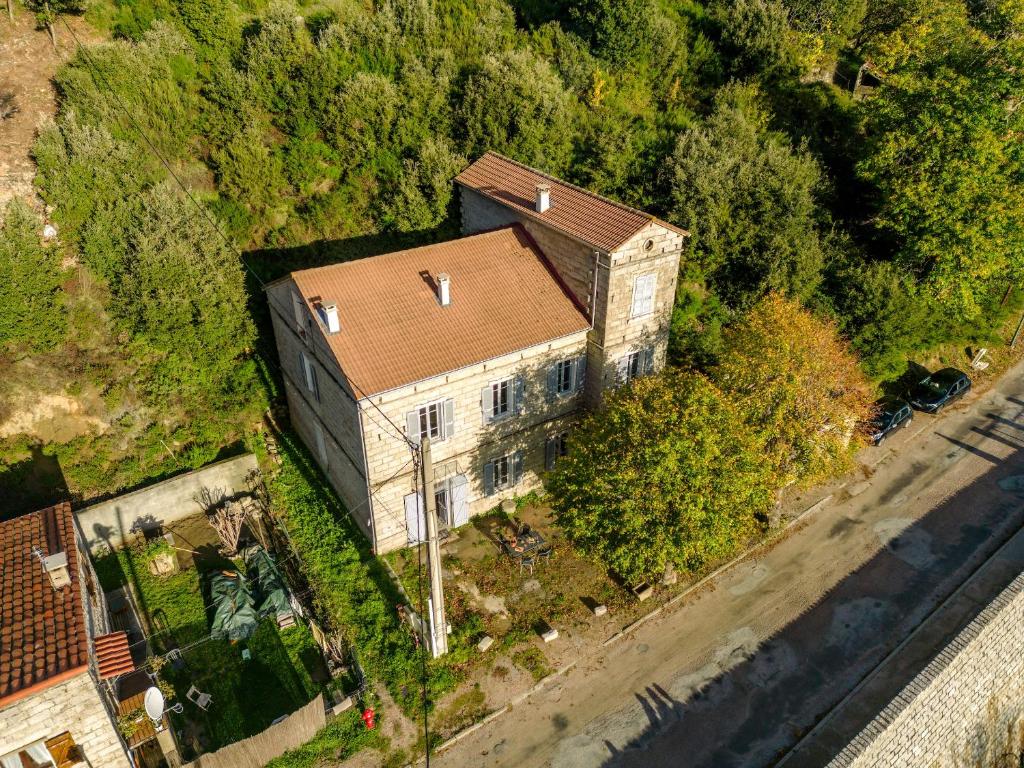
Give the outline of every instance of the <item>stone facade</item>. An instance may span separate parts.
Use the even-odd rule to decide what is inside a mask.
[[[556,449],[553,439],[567,431],[583,406],[597,407],[604,392],[633,376],[652,372],[663,366],[684,236],[654,220],[617,249],[606,252],[462,187],[462,230],[468,235],[515,223],[522,224],[590,320],[593,328],[367,398],[351,389],[311,315],[300,321],[295,314],[297,288],[290,278],[267,287],[276,339],[293,425],[378,553],[402,547],[414,540],[422,519],[415,505],[413,468],[407,438],[411,414],[432,404],[445,411],[449,422],[441,439],[431,440],[435,480],[449,508],[446,523],[457,524],[495,507],[504,498],[535,490]],[[491,423],[483,417],[485,388],[503,379],[521,380],[522,404],[518,412]],[[585,373],[566,396],[549,396],[549,372],[560,361],[580,361],[571,370]],[[507,464],[511,482],[495,489],[489,479],[502,476]],[[315,369],[316,385],[310,388],[305,368]]]
[[[52,738],[64,732],[69,732],[89,765],[95,768],[127,768],[130,763],[111,716],[101,697],[98,682],[90,671],[83,671],[78,675],[0,708],[0,756],[17,751],[35,742]]]
[[[956,768],[967,765],[1005,765],[1006,751],[1016,755],[1020,749],[1024,716],[1024,575],[1019,576],[944,648],[931,663],[903,688],[899,695],[829,763],[829,768]]]

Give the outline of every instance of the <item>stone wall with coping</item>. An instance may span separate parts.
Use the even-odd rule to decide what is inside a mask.
[[[4,706],[0,704],[0,756],[19,750],[35,742],[52,738],[66,731],[70,733],[90,765],[96,768],[129,768],[130,764],[127,754],[116,729],[116,725],[103,702],[96,682],[90,672],[84,671],[74,677]]]
[[[829,768],[957,768],[964,765],[1003,765],[1004,751],[1019,752],[1024,714],[1024,573],[1019,576],[943,648],[935,658],[829,763]]]
[[[247,490],[245,478],[257,465],[255,455],[248,454],[230,458],[88,507],[75,513],[88,547],[93,552],[102,547],[119,548],[142,530],[153,530],[202,511],[192,498],[204,489],[219,490],[229,497]]]

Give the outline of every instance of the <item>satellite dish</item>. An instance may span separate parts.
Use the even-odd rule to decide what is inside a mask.
[[[148,716],[155,722],[159,722],[164,712],[165,702],[163,694],[158,687],[154,686],[147,689],[144,696],[144,708]]]

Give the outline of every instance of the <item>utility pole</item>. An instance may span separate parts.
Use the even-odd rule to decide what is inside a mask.
[[[434,476],[429,437],[423,436],[421,443],[421,461],[423,477],[424,504],[427,532],[428,567],[430,578],[430,595],[428,608],[431,639],[430,646],[434,659],[448,652],[447,627],[442,578],[434,486]]]

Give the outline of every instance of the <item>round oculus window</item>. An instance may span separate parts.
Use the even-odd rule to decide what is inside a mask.
[[[644,242],[643,247],[644,252],[650,252],[654,247],[654,239],[649,239]]]

